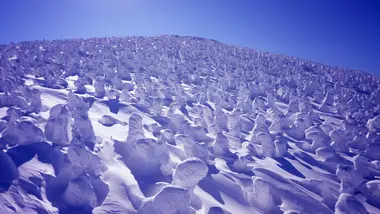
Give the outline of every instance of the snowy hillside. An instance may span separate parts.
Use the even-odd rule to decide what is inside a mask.
[[[133,37],[24,42],[0,46],[0,214],[17,213],[68,213],[124,213],[153,214],[227,213],[242,214],[265,213],[322,213],[380,213],[380,78],[357,71],[340,69],[300,59],[240,48],[201,38],[172,36]]]

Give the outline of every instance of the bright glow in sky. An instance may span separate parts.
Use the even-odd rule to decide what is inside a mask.
[[[67,38],[141,35],[142,36],[152,35],[173,34],[205,37],[240,46],[245,46],[261,50],[304,58],[342,67],[359,69],[371,73],[380,75],[380,6],[380,2],[376,0],[314,0],[213,0],[67,0],[63,1],[55,0],[0,0],[0,45],[18,41]]]

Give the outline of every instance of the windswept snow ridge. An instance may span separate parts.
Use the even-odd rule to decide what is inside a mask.
[[[201,38],[172,36],[132,37],[23,42],[0,47],[0,213],[79,213],[198,214],[233,213],[243,214],[262,213],[380,213],[380,78],[354,70],[345,70],[295,58],[240,48]]]

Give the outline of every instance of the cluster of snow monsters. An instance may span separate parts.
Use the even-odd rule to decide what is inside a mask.
[[[249,177],[250,181],[236,182],[231,190],[242,196],[240,202],[265,213],[369,213],[368,209],[380,210],[380,78],[354,70],[345,70],[294,58],[225,45],[215,41],[191,37],[162,36],[148,37],[107,38],[25,42],[0,46],[0,109],[6,109],[6,115],[0,119],[0,203],[4,212],[66,213],[105,213],[105,203],[111,189],[104,178],[108,168],[99,156],[105,140],[99,138],[93,128],[94,122],[109,127],[123,125],[129,136],[123,141],[111,140],[119,164],[125,164],[136,180],[143,195],[129,193],[130,209],[123,209],[127,213],[182,213],[196,213],[202,208],[202,201],[195,192],[200,182],[208,182],[227,169],[231,174]],[[297,179],[286,178],[258,163],[269,159],[283,163],[293,160],[312,165],[320,176]],[[106,101],[136,107],[127,122],[106,114],[97,122],[90,119],[89,112],[93,104]],[[64,95],[64,102],[49,109],[42,101],[41,97],[44,90],[57,91]],[[32,159],[54,169],[52,175],[41,169],[28,166],[29,174],[20,170]],[[221,207],[209,206],[204,213],[230,213]],[[151,118],[155,123],[145,124],[143,118]],[[118,114],[118,109],[110,106],[111,112]]]

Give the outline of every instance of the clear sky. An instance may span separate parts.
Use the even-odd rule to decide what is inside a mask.
[[[0,0],[0,44],[29,40],[54,39],[65,38],[142,35],[153,35],[171,34],[195,36],[210,38],[227,43],[277,53],[309,59],[328,64],[342,67],[359,69],[371,73],[380,75],[380,1],[375,0],[237,0]]]

